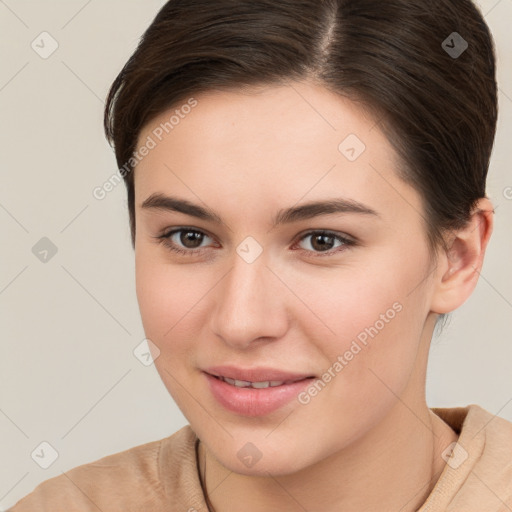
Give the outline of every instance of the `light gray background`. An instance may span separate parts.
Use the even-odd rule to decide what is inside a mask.
[[[125,186],[121,183],[100,202],[91,193],[116,172],[115,158],[102,133],[103,104],[108,88],[165,0],[0,0],[0,65],[1,159],[0,218],[1,240],[0,295],[1,320],[0,397],[0,510],[5,510],[41,482],[71,468],[136,445],[166,437],[187,423],[163,386],[153,366],[144,366],[132,353],[144,338],[135,294],[133,253],[130,245]],[[426,397],[430,406],[447,407],[477,403],[493,413],[512,421],[512,263],[512,177],[512,37],[510,31],[512,0],[482,0],[480,4],[495,38],[498,50],[500,119],[487,190],[496,207],[495,229],[480,280],[474,295],[457,311],[441,336],[433,340]],[[51,444],[60,455],[48,469],[42,469],[30,456],[43,440]],[[44,30],[50,33],[60,46],[45,60],[30,45]],[[43,237],[48,237],[59,250],[46,264],[37,259],[31,249]]]

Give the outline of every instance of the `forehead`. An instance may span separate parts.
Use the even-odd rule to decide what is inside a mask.
[[[195,107],[185,109],[186,101],[164,112],[144,127],[139,136],[138,147],[151,139],[155,147],[136,165],[135,182],[137,205],[151,193],[178,189],[187,197],[193,200],[203,196],[230,201],[229,191],[237,192],[238,205],[243,197],[255,207],[264,199],[270,202],[298,202],[303,197],[308,200],[335,194],[362,201],[396,202],[397,194],[389,184],[400,187],[407,187],[406,183],[396,183],[396,154],[370,114],[359,105],[318,85],[306,83],[294,83],[284,86],[262,87],[248,91],[213,91],[194,96]]]
[[[309,83],[291,83],[287,85],[251,88],[247,90],[211,91],[195,96],[193,109],[185,100],[162,113],[145,127],[140,133],[139,142],[143,142],[146,136],[153,133],[160,143],[162,139],[173,139],[175,144],[188,145],[195,143],[207,148],[213,145],[217,148],[228,146],[232,155],[239,148],[245,151],[258,148],[263,142],[267,148],[293,147],[306,149],[321,138],[325,140],[324,146],[330,145],[336,150],[340,138],[345,132],[356,134],[365,140],[376,125],[375,119],[360,105],[317,85]],[[371,139],[379,139],[379,133],[377,129]],[[194,141],[190,137],[190,131],[196,134]]]

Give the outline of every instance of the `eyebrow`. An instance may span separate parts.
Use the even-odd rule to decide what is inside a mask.
[[[281,210],[275,215],[272,221],[273,229],[279,225],[291,223],[314,218],[319,216],[342,213],[352,213],[370,215],[379,217],[379,214],[373,209],[357,201],[344,198],[335,198],[321,201],[313,201],[300,205]],[[222,218],[212,210],[208,208],[193,203],[187,200],[165,195],[160,193],[155,193],[150,196],[141,204],[141,208],[147,210],[160,210],[178,212],[204,220],[219,223],[223,223]]]

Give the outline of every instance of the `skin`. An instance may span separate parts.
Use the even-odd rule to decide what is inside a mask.
[[[372,116],[360,106],[313,83],[299,82],[286,86],[262,87],[249,91],[209,92],[196,96],[198,104],[135,168],[136,227],[136,277],[137,295],[146,336],[161,350],[154,363],[165,385],[200,439],[199,464],[215,511],[380,510],[417,510],[429,495],[446,464],[441,454],[458,435],[428,408],[424,396],[429,345],[438,314],[453,311],[469,297],[476,284],[492,226],[492,203],[483,198],[466,228],[450,235],[451,250],[439,253],[436,261],[428,251],[421,196],[396,175],[397,156]],[[320,376],[350,347],[352,341],[398,301],[403,309],[305,406],[296,400],[263,417],[245,417],[226,410],[212,397],[201,369],[222,363],[248,368],[265,366]],[[281,209],[312,201],[341,197],[359,201],[379,214],[335,213],[271,228],[271,219]],[[172,195],[212,209],[224,220],[220,223],[202,220],[182,213],[141,208],[142,202],[155,192]],[[200,254],[179,255],[155,238],[180,226],[204,232]],[[331,238],[328,257],[305,232],[327,230],[356,239],[356,246],[342,246]],[[365,143],[367,149],[352,163],[337,148],[350,133]],[[264,250],[254,262],[248,263],[235,252],[238,245],[251,235]],[[249,441],[263,456],[254,466],[246,467],[236,454]],[[176,107],[154,120],[139,133],[140,145]],[[176,235],[173,242],[184,250],[194,250],[194,246]]]

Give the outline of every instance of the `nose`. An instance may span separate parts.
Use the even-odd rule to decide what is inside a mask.
[[[288,310],[287,305],[290,300],[290,293],[283,283],[269,267],[263,254],[250,264],[235,253],[232,268],[215,288],[214,296],[215,304],[211,317],[211,326],[213,333],[234,349],[243,350],[252,347],[256,341],[265,342],[281,338],[285,333],[288,327]]]

